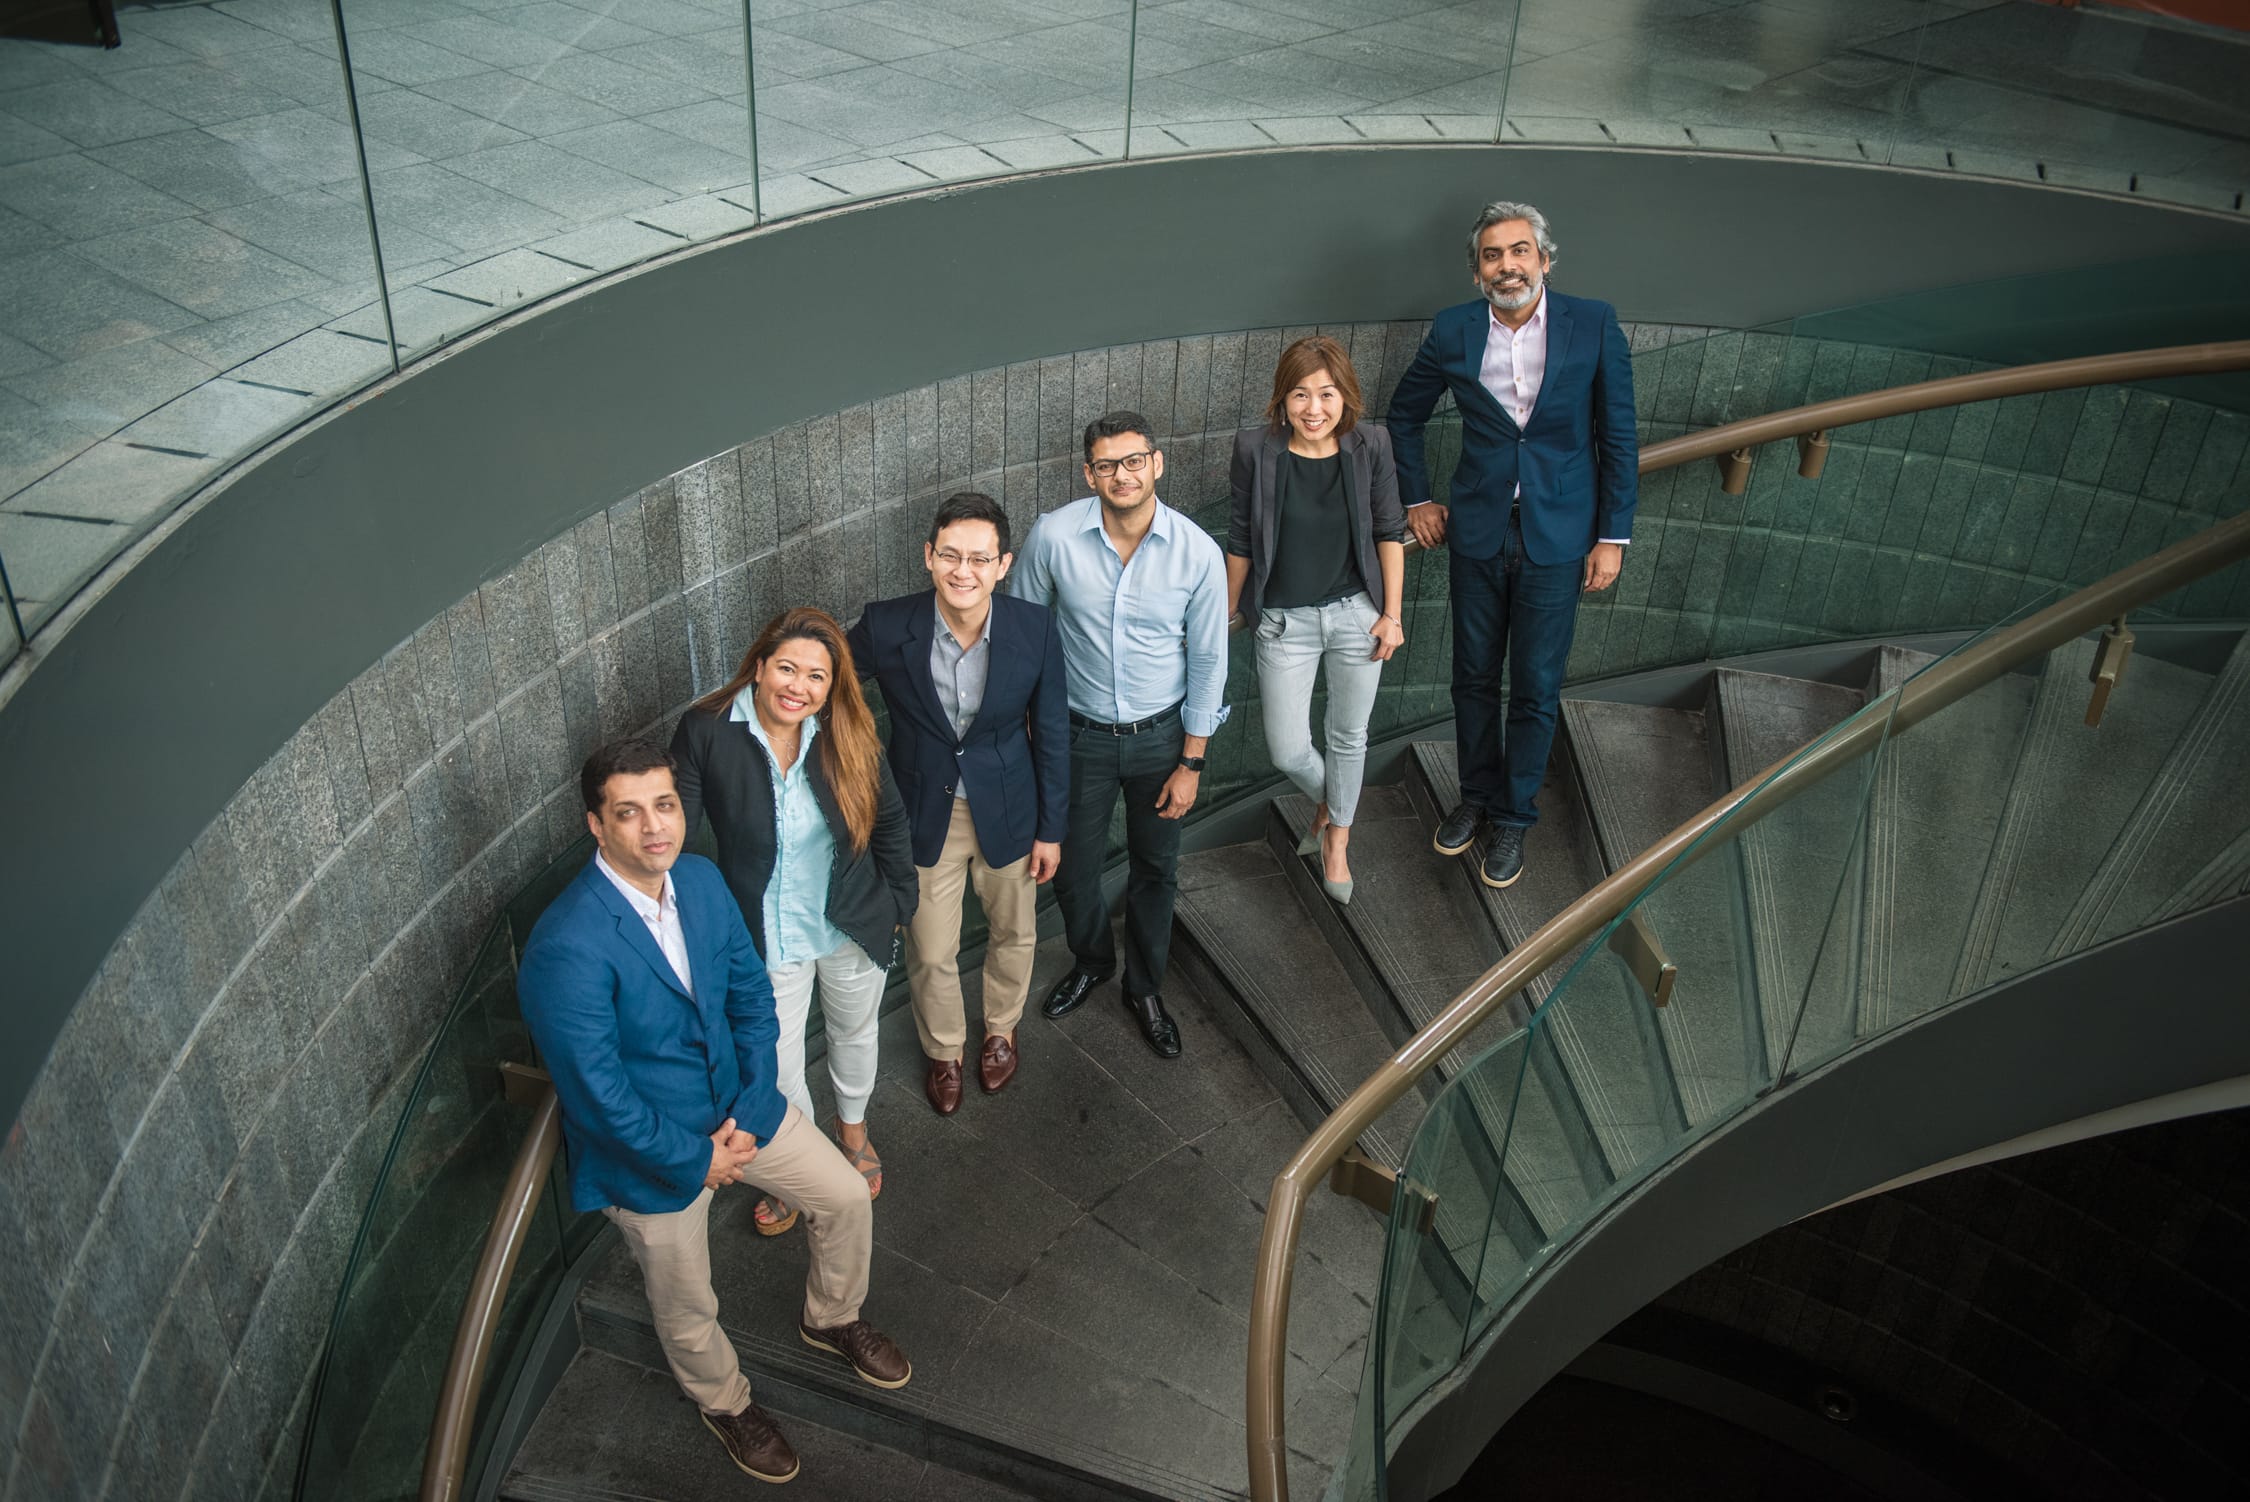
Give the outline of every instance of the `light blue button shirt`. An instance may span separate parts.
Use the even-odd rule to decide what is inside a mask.
[[[1227,670],[1224,556],[1215,539],[1159,500],[1150,530],[1125,564],[1101,524],[1101,500],[1087,496],[1039,519],[1010,575],[1014,594],[1055,610],[1064,647],[1070,706],[1085,718],[1110,723],[1141,721],[1180,703],[1183,729],[1190,735],[1212,736],[1228,716],[1224,698]]]
[[[819,727],[815,716],[804,719],[798,757],[786,775],[781,774],[772,743],[753,709],[754,686],[746,686],[736,697],[729,718],[745,725],[767,755],[775,799],[776,859],[762,902],[768,967],[810,961],[830,953],[846,942],[846,936],[830,922],[825,913],[833,867],[834,839],[809,780],[807,769]]]

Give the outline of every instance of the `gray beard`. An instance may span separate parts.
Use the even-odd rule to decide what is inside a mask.
[[[1530,305],[1538,296],[1541,289],[1539,284],[1532,284],[1519,293],[1511,294],[1503,292],[1493,285],[1479,282],[1485,299],[1494,307],[1506,311],[1517,311]]]

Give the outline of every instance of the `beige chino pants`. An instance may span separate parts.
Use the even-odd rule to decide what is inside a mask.
[[[641,1269],[657,1335],[677,1382],[705,1413],[736,1414],[751,1400],[750,1386],[718,1318],[718,1301],[711,1279],[708,1224],[713,1192],[707,1188],[680,1211],[645,1214],[611,1206],[602,1211],[619,1229]],[[806,1212],[810,1252],[802,1322],[813,1328],[831,1328],[858,1319],[867,1292],[872,1243],[872,1213],[866,1182],[827,1137],[792,1106],[774,1137],[762,1146],[744,1172]]]
[[[972,882],[987,916],[988,938],[983,970],[984,1033],[1013,1034],[1025,1008],[1036,948],[1037,887],[1031,878],[1028,855],[1000,868],[987,864],[978,845],[967,800],[956,798],[942,851],[934,865],[918,868],[920,901],[908,932],[908,972],[914,1018],[924,1054],[934,1061],[961,1061],[967,1041],[965,1005],[959,974],[962,892]]]

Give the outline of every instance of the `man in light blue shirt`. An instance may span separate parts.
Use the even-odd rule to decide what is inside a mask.
[[[1125,898],[1124,1001],[1156,1054],[1177,1058],[1180,1032],[1161,1002],[1175,896],[1181,821],[1196,799],[1207,741],[1226,717],[1226,600],[1223,553],[1213,538],[1155,496],[1164,462],[1145,417],[1120,410],[1095,420],[1084,430],[1085,476],[1094,493],[1039,520],[1012,574],[1014,594],[1055,610],[1062,638],[1071,711],[1071,788],[1068,824],[1054,887],[1076,964],[1043,1002],[1043,1015],[1062,1018],[1116,971],[1118,958],[1100,882],[1111,817],[1120,791],[1125,797],[1129,874]]]

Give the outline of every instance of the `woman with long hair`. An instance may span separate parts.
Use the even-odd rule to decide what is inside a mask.
[[[1265,424],[1238,433],[1231,467],[1232,503],[1226,562],[1230,603],[1253,622],[1266,743],[1273,763],[1318,807],[1299,853],[1321,856],[1323,888],[1339,903],[1349,903],[1353,888],[1346,851],[1364,770],[1367,730],[1383,665],[1402,644],[1404,521],[1388,433],[1381,425],[1359,426],[1365,403],[1349,357],[1337,340],[1318,335],[1292,342],[1278,359]],[[1311,741],[1309,713],[1316,671],[1326,663],[1325,756]]]
[[[805,1032],[816,987],[821,1001],[842,1149],[867,1180],[871,1198],[881,1191],[881,1162],[869,1142],[865,1114],[877,1072],[877,1012],[901,931],[919,898],[907,816],[891,777],[839,623],[821,610],[801,606],[768,621],[728,683],[695,701],[682,716],[670,741],[688,830],[707,811],[718,849],[718,862],[768,970],[777,1007],[779,1089],[808,1120],[817,1120],[805,1080]],[[780,1234],[794,1224],[798,1211],[768,1196],[754,1208],[760,1234]]]

